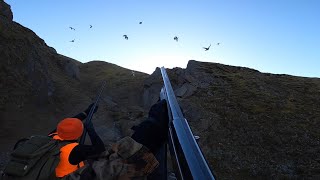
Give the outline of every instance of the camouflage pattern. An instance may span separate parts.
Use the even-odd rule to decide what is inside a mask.
[[[85,166],[73,173],[62,179],[65,180],[84,180],[88,179],[93,180],[116,179],[126,180],[133,179],[146,179],[147,175],[154,171],[154,170],[159,164],[154,155],[144,146],[138,143],[129,137],[125,137],[114,144],[108,150],[104,152],[98,157],[93,161],[88,161]]]

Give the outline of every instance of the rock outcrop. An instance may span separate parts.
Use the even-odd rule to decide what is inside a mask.
[[[75,79],[76,80],[80,80],[80,72],[79,65],[80,67],[82,63],[78,61],[68,57],[62,55],[58,55],[58,64],[63,71],[71,78]]]
[[[3,0],[0,0],[0,18],[5,18],[9,21],[12,21],[13,19],[13,13],[12,13],[10,5],[6,4]]]

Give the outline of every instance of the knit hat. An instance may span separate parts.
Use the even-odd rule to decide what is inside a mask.
[[[76,118],[64,118],[57,126],[57,130],[58,136],[64,140],[75,140],[79,138],[82,135],[83,131],[83,125],[82,121]]]

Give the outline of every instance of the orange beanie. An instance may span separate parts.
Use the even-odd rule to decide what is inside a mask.
[[[75,140],[79,138],[82,135],[83,131],[83,125],[82,121],[76,118],[64,118],[57,126],[57,130],[58,136],[64,140]]]

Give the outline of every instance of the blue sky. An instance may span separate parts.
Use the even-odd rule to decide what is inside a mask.
[[[46,41],[48,45],[54,47],[58,53],[65,55],[83,62],[94,60],[100,60],[110,62],[127,68],[151,74],[157,66],[186,68],[188,60],[192,59],[200,61],[213,62],[229,65],[249,67],[264,72],[279,74],[287,74],[310,77],[320,77],[320,1],[316,0],[90,0],[5,0],[12,8],[15,21],[29,28]],[[203,47],[211,45],[210,51],[204,51]],[[178,42],[173,40],[174,35],[180,37]],[[128,35],[128,41],[123,38],[124,34]],[[75,27],[75,31],[70,30],[69,26]],[[75,39],[74,43],[69,41]]]

